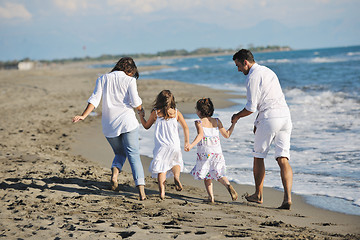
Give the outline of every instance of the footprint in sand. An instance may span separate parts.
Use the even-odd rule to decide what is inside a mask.
[[[225,237],[230,238],[241,238],[250,237],[251,235],[250,233],[243,231],[232,231],[230,232],[226,234],[225,233]]]

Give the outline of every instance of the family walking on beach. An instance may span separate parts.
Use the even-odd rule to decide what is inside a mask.
[[[214,197],[212,180],[216,180],[223,184],[229,192],[232,200],[237,200],[238,195],[226,177],[226,166],[220,143],[220,134],[226,138],[230,137],[238,120],[258,111],[254,126],[254,133],[255,137],[253,150],[254,162],[253,169],[255,184],[255,193],[246,197],[247,201],[263,204],[263,186],[265,174],[264,158],[265,158],[273,141],[275,146],[275,157],[281,170],[281,177],[284,189],[284,197],[280,209],[290,209],[291,205],[292,171],[289,161],[290,138],[292,127],[290,112],[276,74],[268,68],[256,63],[250,50],[242,49],[233,55],[233,59],[239,71],[246,75],[247,103],[243,110],[232,116],[230,129],[226,130],[219,118],[213,118],[214,107],[210,98],[199,99],[196,104],[196,113],[200,119],[194,122],[198,133],[192,143],[189,142],[189,129],[182,114],[176,107],[175,98],[169,89],[161,91],[156,98],[149,119],[145,120],[145,113],[142,107],[142,101],[138,94],[136,81],[139,75],[136,65],[132,58],[126,57],[120,59],[110,73],[105,74],[97,79],[95,88],[82,115],[73,117],[73,122],[84,120],[99,104],[102,97],[102,124],[103,132],[114,152],[115,156],[111,167],[112,175],[110,180],[112,189],[116,190],[118,186],[118,176],[127,158],[130,164],[134,181],[138,189],[140,200],[146,200],[144,172],[140,157],[138,129],[139,125],[133,108],[137,112],[144,128],[148,129],[155,123],[155,129],[153,157],[149,169],[151,176],[158,179],[159,193],[161,199],[165,198],[165,179],[173,175],[176,190],[180,192],[183,188],[180,179],[180,174],[183,170],[183,163],[178,128],[179,122],[184,132],[184,150],[188,153],[196,144],[197,148],[197,156],[196,163],[191,172],[195,179],[204,180],[209,202],[214,203]]]

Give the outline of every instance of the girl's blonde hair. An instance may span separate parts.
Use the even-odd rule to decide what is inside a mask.
[[[176,109],[176,105],[174,96],[173,95],[170,90],[162,90],[157,96],[153,106],[155,110],[160,110],[160,111],[166,120],[167,119],[171,118],[171,117],[168,112],[169,109]]]

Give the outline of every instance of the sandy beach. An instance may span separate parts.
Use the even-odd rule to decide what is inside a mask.
[[[282,192],[269,188],[265,189],[264,204],[260,205],[247,203],[242,195],[253,192],[253,186],[235,184],[234,187],[239,195],[238,201],[232,201],[225,188],[217,182],[214,187],[216,203],[212,205],[203,202],[207,195],[202,181],[196,181],[188,174],[181,174],[184,191],[176,192],[172,179],[167,179],[166,198],[163,202],[159,200],[156,179],[152,179],[147,169],[151,159],[142,155],[146,178],[146,192],[148,197],[147,201],[140,201],[127,164],[119,177],[120,191],[110,191],[110,166],[113,156],[112,151],[101,131],[101,107],[95,110],[96,114],[87,118],[84,122],[73,124],[70,118],[82,112],[95,85],[96,77],[111,70],[86,68],[86,63],[50,66],[27,71],[7,70],[0,71],[0,104],[2,113],[0,119],[0,238],[7,239],[202,239],[360,239],[360,216],[348,215],[316,208],[305,203],[300,196],[293,195],[293,205],[291,211],[275,209],[281,204]],[[170,89],[174,94],[180,111],[184,113],[193,113],[196,99],[203,97],[211,97],[216,108],[223,108],[234,104],[226,99],[240,97],[225,91],[203,88],[202,92],[194,85],[168,80],[141,80],[141,71],[149,71],[152,67],[140,68],[139,93],[143,101],[147,116],[156,95],[161,89]],[[190,140],[194,137],[196,133],[190,133]]]

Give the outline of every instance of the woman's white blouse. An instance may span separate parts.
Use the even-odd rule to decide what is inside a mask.
[[[136,82],[136,79],[127,75],[121,71],[116,71],[103,75],[97,79],[95,88],[93,93],[87,101],[96,107],[98,107],[102,97],[102,127],[104,135],[111,138],[116,137],[123,133],[131,131],[137,128],[139,124],[137,120],[133,109],[141,105],[142,101],[138,94]]]

